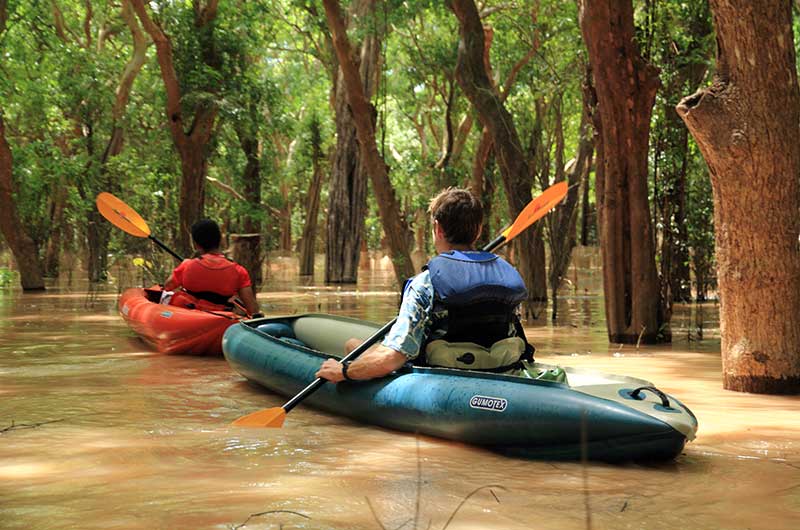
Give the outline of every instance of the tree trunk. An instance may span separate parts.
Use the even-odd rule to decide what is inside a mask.
[[[43,272],[46,278],[58,278],[60,267],[60,256],[62,248],[64,221],[64,217],[68,195],[68,188],[63,175],[55,190],[53,190],[52,201],[50,211],[50,226],[51,228],[47,242],[43,264]]]
[[[179,254],[188,255],[192,252],[190,225],[204,216],[205,186],[207,165],[218,107],[215,102],[209,102],[207,98],[196,104],[192,111],[193,115],[187,127],[182,106],[182,96],[180,84],[174,67],[172,43],[170,39],[148,15],[143,0],[131,0],[135,11],[145,29],[150,35],[155,45],[162,78],[165,87],[167,121],[177,150],[181,159],[181,185],[179,197],[179,228],[176,244]],[[195,22],[193,26],[198,33],[198,40],[201,49],[197,50],[207,67],[219,71],[221,59],[213,41],[213,35],[219,0],[210,0],[206,2],[195,2]],[[212,82],[202,89],[215,95],[219,90],[219,83]]]
[[[323,173],[321,163],[322,157],[320,127],[319,121],[315,119],[311,122],[310,131],[310,137],[312,157],[312,179],[311,186],[306,197],[306,216],[300,243],[299,275],[314,277],[314,263],[321,190]]]
[[[337,144],[334,153],[329,186],[328,216],[326,246],[326,283],[356,283],[358,274],[364,221],[367,211],[368,178],[359,149],[356,128],[347,98],[347,88],[342,68],[338,65],[333,69],[334,103]],[[370,98],[376,91],[380,45],[380,36],[370,31],[364,38],[360,47],[359,73],[366,98]],[[351,11],[356,18],[374,14],[375,0],[360,0],[351,4]]]
[[[579,184],[589,172],[589,165],[594,148],[590,126],[590,122],[588,102],[584,99],[583,108],[579,130],[578,152],[566,169],[566,178],[570,187],[565,202],[551,214],[549,243],[551,252],[549,275],[549,282],[551,291],[552,309],[551,320],[556,321],[558,304],[557,292],[570,261],[572,252],[577,242],[576,232],[579,194]],[[563,132],[563,121],[560,101],[556,109],[556,152],[563,152],[564,147]],[[557,171],[564,156],[557,156]],[[557,174],[556,181],[562,181],[563,174]]]
[[[582,174],[581,183],[581,217],[580,244],[586,247],[589,243],[589,232],[592,225],[593,217],[591,210],[589,188],[590,190],[590,178],[591,172],[592,158],[590,155],[590,159],[587,165],[586,171]]]
[[[709,167],[714,197],[715,241],[720,299],[720,321],[724,389],[761,393],[800,393],[800,328],[797,324],[797,309],[800,305],[800,249],[798,245],[800,198],[800,103],[790,3],[776,0],[710,0],[717,39],[717,72],[711,86],[683,99],[677,109],[696,141]]]
[[[509,213],[513,220],[531,200],[531,173],[511,115],[504,106],[497,91],[487,74],[484,62],[484,32],[474,0],[452,0],[449,6],[459,20],[460,36],[456,74],[460,86],[478,113],[482,125],[488,129],[493,141],[495,156],[501,171],[504,186],[509,203]],[[540,281],[544,271],[536,267],[536,243],[534,230],[525,230],[515,241],[518,269],[530,291],[526,311],[531,315],[537,300],[532,287],[539,277]]]
[[[336,139],[336,146],[333,157],[329,187],[328,214],[326,245],[326,283],[356,283],[357,277],[363,224],[366,213],[367,176],[359,162],[358,145],[350,111],[346,103],[344,83],[340,76],[335,88]]]
[[[261,266],[263,259],[261,248],[261,221],[255,215],[245,214],[243,220],[243,229],[245,233],[239,236],[235,245],[233,259],[247,270],[250,276],[253,287],[256,293],[263,280]],[[252,208],[260,208],[261,204],[261,143],[256,134],[250,131],[247,126],[239,126],[236,132],[242,150],[247,160],[242,178],[244,185],[244,197],[247,203]],[[256,111],[251,108],[248,112],[252,114]]]
[[[338,0],[324,0],[325,11],[334,42],[334,46],[346,86],[347,98],[356,128],[362,162],[369,173],[376,198],[395,273],[399,282],[414,275],[414,270],[409,249],[413,237],[401,212],[391,183],[388,176],[388,169],[377,149],[374,124],[374,109],[367,99],[362,82],[362,78],[354,61]]]
[[[2,109],[0,109],[0,204],[4,204],[0,211],[0,229],[15,259],[20,275],[22,288],[27,291],[44,290],[44,283],[42,271],[35,242],[27,233],[23,224],[20,219],[14,202],[13,193],[12,154],[5,136],[5,126],[2,114]]]
[[[487,128],[483,128],[475,154],[472,173],[472,177],[469,187],[472,193],[479,198],[483,207],[483,222],[480,236],[478,240],[478,246],[482,247],[495,237],[491,232],[491,219],[493,208],[492,202],[494,197],[495,187],[495,179],[493,173],[495,168],[491,136]]]
[[[597,111],[594,117],[595,125],[602,140],[602,158],[598,158],[598,165],[603,165],[602,182],[598,176],[597,199],[603,269],[607,329],[610,341],[625,343],[652,343],[670,339],[662,327],[664,320],[654,254],[654,245],[648,201],[647,162],[651,114],[659,81],[656,69],[642,59],[634,37],[632,0],[579,0],[579,19],[583,37],[588,49],[597,100]]]

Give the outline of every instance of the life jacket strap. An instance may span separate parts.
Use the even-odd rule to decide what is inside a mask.
[[[202,291],[200,292],[187,290],[185,289],[187,293],[196,298],[207,301],[214,304],[233,307],[229,302],[229,296],[225,296],[214,292],[206,291]]]

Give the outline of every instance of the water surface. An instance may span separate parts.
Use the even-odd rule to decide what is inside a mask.
[[[795,530],[800,527],[800,398],[732,393],[721,389],[717,311],[714,304],[678,306],[673,321],[674,344],[660,347],[607,344],[596,258],[580,255],[564,289],[557,323],[551,324],[545,316],[525,327],[541,361],[642,377],[680,398],[700,419],[698,438],[673,462],[656,465],[618,465],[528,461],[500,456],[479,448],[366,426],[299,405],[279,430],[234,429],[229,422],[246,413],[283,404],[284,400],[246,383],[222,359],[159,355],[149,350],[127,328],[115,309],[119,289],[134,281],[119,275],[111,285],[88,293],[85,286],[60,285],[40,295],[0,289],[0,529],[228,529],[232,528],[469,529],[746,529]],[[384,322],[394,315],[398,301],[387,264],[377,260],[363,270],[358,286],[326,287],[297,277],[293,259],[272,259],[260,301],[269,314],[329,312]]]

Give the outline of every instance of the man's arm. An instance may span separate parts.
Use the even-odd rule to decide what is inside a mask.
[[[382,345],[369,349],[350,364],[347,371],[349,379],[366,380],[385,376],[404,365],[408,360],[408,356]],[[327,359],[315,375],[335,383],[344,380],[342,363],[334,359]]]
[[[382,377],[401,367],[407,362],[417,357],[426,337],[428,320],[433,301],[433,291],[429,275],[426,271],[414,277],[405,295],[396,321],[385,337],[382,344],[370,348],[349,365],[347,374],[350,379],[364,380]],[[322,365],[316,375],[334,382],[343,381],[342,364],[334,359],[328,359]],[[346,347],[350,352],[355,344],[349,340]]]

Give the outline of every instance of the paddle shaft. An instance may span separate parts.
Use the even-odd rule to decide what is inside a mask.
[[[165,251],[170,254],[179,261],[183,261],[183,258],[163,243],[153,235],[146,236],[151,240],[158,246]]]
[[[340,362],[344,362],[354,360],[363,353],[386,334],[398,319],[396,317],[383,326],[342,359]],[[290,412],[293,408],[327,382],[327,379],[321,378],[317,378],[301,391],[281,407],[286,413]],[[503,244],[506,240],[505,236],[501,234],[483,248],[483,252],[490,252],[496,249]]]

